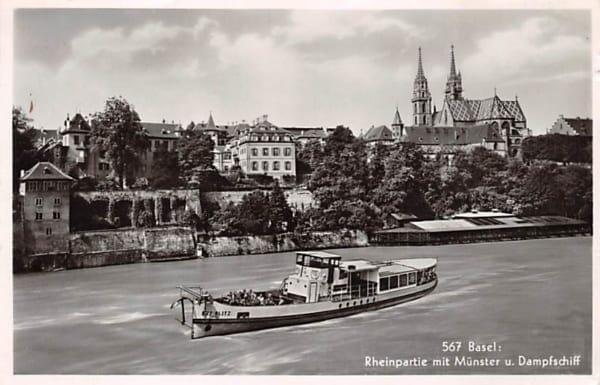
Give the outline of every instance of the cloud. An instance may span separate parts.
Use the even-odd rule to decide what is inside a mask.
[[[127,33],[123,27],[108,29],[93,28],[74,38],[71,42],[71,46],[74,56],[88,61],[109,56],[112,60],[129,61],[136,53],[145,52],[155,54],[167,51],[182,34],[198,38],[207,28],[217,23],[205,17],[200,17],[192,27],[172,25],[166,25],[162,22],[150,22],[134,29]]]
[[[399,18],[387,17],[370,12],[340,11],[330,11],[326,12],[301,10],[291,12],[288,25],[275,27],[272,32],[274,36],[280,37],[288,44],[304,44],[313,42],[318,39],[329,38],[340,40],[354,37],[381,33],[387,31],[397,32],[416,37],[421,32],[419,28]]]
[[[537,79],[545,77],[549,80],[571,79],[565,71],[581,73],[587,69],[590,44],[585,36],[564,34],[557,20],[544,17],[536,17],[527,20],[514,28],[495,32],[478,40],[476,44],[476,51],[464,59],[462,66],[463,73],[467,73],[473,82],[490,83],[490,81],[501,82],[527,82],[531,79]]]

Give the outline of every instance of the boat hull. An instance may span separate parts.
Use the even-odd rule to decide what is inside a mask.
[[[344,317],[368,311],[376,310],[393,306],[418,299],[432,292],[437,285],[437,280],[423,286],[422,290],[414,291],[389,298],[378,296],[333,302],[337,308],[306,313],[275,315],[264,317],[254,317],[243,319],[224,318],[220,319],[212,318],[193,318],[192,325],[192,339],[201,338],[211,336],[232,334],[259,330],[317,322],[335,318]],[[309,303],[301,306],[310,306]]]

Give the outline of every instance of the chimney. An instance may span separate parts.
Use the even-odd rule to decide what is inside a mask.
[[[166,121],[163,117],[162,122],[163,124],[167,122]]]
[[[25,173],[25,171],[26,170],[22,169],[20,171],[20,176],[21,178],[24,177]]]

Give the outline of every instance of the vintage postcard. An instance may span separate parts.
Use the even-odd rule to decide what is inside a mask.
[[[361,6],[249,3],[228,7],[213,3],[115,4],[60,2],[51,5],[15,2],[2,6],[3,35],[9,84],[3,106],[11,109],[12,129],[6,136],[6,167],[2,183],[13,217],[6,222],[7,304],[13,315],[7,322],[12,360],[6,364],[8,380],[39,382],[48,375],[215,375],[185,381],[231,381],[222,375],[252,375],[248,381],[263,381],[255,375],[293,375],[290,381],[322,381],[325,374],[335,381],[479,382],[545,382],[595,383],[593,341],[593,227],[594,78],[598,81],[597,2],[561,7],[549,2],[517,3],[508,8],[495,4],[461,9],[461,3],[397,4],[372,2]],[[121,383],[137,377],[115,377]]]

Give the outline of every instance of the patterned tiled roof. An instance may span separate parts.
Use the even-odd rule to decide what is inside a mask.
[[[513,119],[517,122],[524,122],[525,118],[518,101],[503,101],[497,96],[480,100],[470,100],[466,99],[460,100],[448,100],[448,105],[454,121],[465,122],[473,122],[491,119],[503,118],[508,119]]]
[[[497,130],[487,124],[480,125],[456,127],[420,126],[406,127],[406,141],[424,145],[463,145],[480,143],[485,139],[486,142],[504,142]]]
[[[511,116],[513,116],[516,122],[525,122],[525,117],[518,101],[510,101],[506,100],[508,101],[502,101],[504,105],[504,106],[508,111]]]

